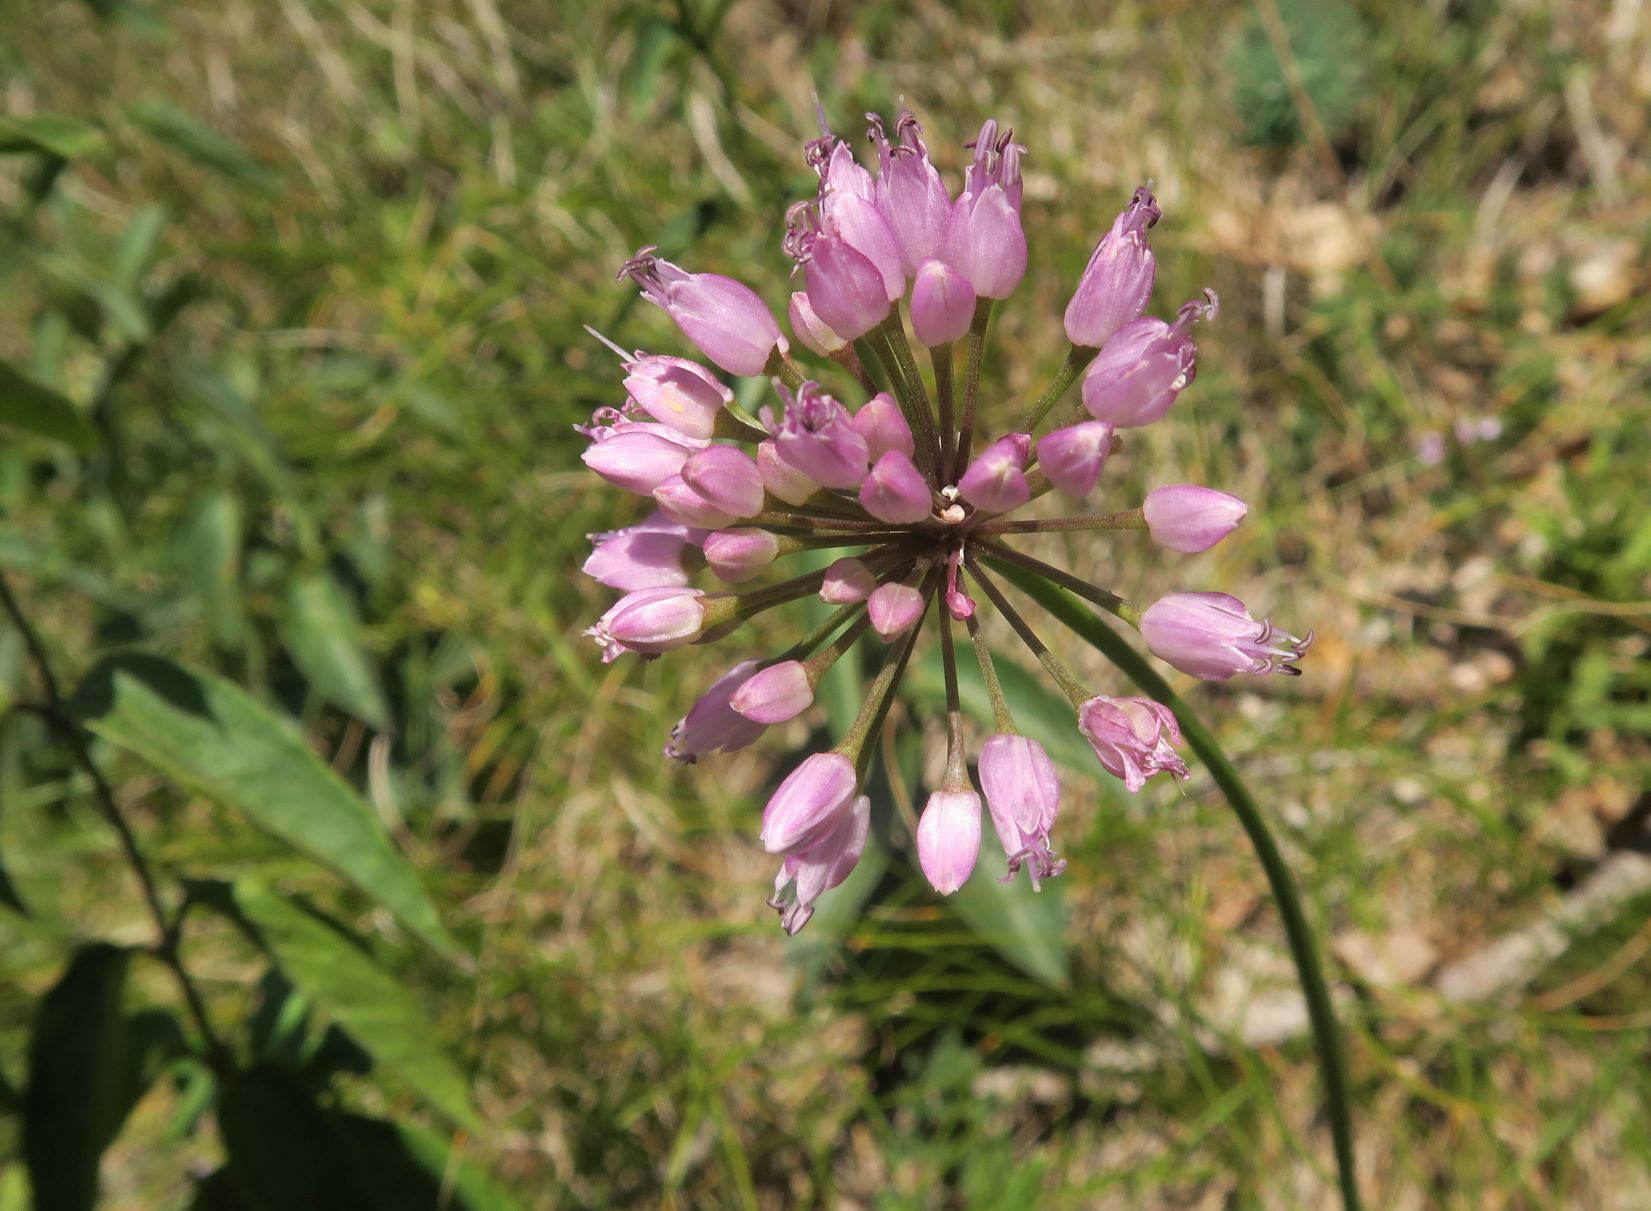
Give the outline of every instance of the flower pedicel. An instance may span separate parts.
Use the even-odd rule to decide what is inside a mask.
[[[823,672],[860,642],[886,645],[883,663],[849,732],[832,751],[810,755],[781,783],[764,812],[760,840],[781,861],[771,902],[789,934],[803,928],[820,896],[849,875],[866,845],[870,805],[862,791],[871,747],[930,612],[940,637],[948,693],[946,777],[925,805],[915,838],[920,868],[942,895],[957,890],[977,864],[984,815],[1003,846],[1010,879],[1024,866],[1035,885],[1065,868],[1050,846],[1060,802],[1059,777],[1041,744],[1019,733],[983,641],[973,589],[1002,613],[1072,702],[1077,726],[1104,768],[1135,792],[1157,773],[1186,777],[1175,716],[1151,699],[1094,695],[1059,661],[1005,597],[996,572],[1017,568],[1066,586],[1138,630],[1154,655],[1203,680],[1273,672],[1292,674],[1309,643],[1252,617],[1238,599],[1218,592],[1174,592],[1145,608],[1018,551],[1013,536],[1058,530],[1138,530],[1171,552],[1199,552],[1216,544],[1245,518],[1244,501],[1201,485],[1163,485],[1132,510],[1041,520],[1015,520],[1013,511],[1053,490],[1077,500],[1094,490],[1120,430],[1161,420],[1196,375],[1193,324],[1216,315],[1214,293],[1183,305],[1171,321],[1145,316],[1157,269],[1147,235],[1162,213],[1149,188],[1140,188],[1097,245],[1062,317],[1072,348],[1048,390],[1009,430],[976,448],[975,408],[986,329],[995,302],[1011,295],[1026,271],[1019,145],[992,120],[982,125],[960,193],[953,197],[933,165],[914,114],[901,112],[890,140],[880,119],[868,114],[876,175],[829,130],[804,148],[820,190],[788,211],[784,244],[805,282],[785,308],[797,344],[844,367],[867,392],[854,410],[800,368],[768,305],[749,287],[721,275],[692,273],[642,250],[622,270],[713,365],[731,374],[771,376],[778,402],[760,409],[761,428],[731,409],[733,394],[710,367],[672,355],[623,353],[625,405],[598,410],[584,461],[613,486],[651,499],[651,516],[631,528],[597,536],[585,572],[625,595],[588,631],[608,660],[718,640],[764,609],[813,595],[838,608],[820,626],[768,660],[743,660],[718,679],[675,727],[665,752],[679,762],[750,745],[768,727],[807,710]],[[977,758],[980,794],[970,782],[957,690],[954,626],[964,625],[981,665],[995,723]],[[790,554],[829,549],[844,552],[822,572],[776,573]],[[1081,374],[1080,404],[1039,436],[1039,427]],[[935,400],[917,367],[905,319],[933,365]],[[688,586],[703,569],[708,588]]]

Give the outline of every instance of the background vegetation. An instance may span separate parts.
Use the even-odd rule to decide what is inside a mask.
[[[1302,680],[1200,687],[1193,694],[1279,829],[1325,938],[1350,1040],[1366,1198],[1373,1208],[1639,1207],[1651,1204],[1650,930],[1651,574],[1648,223],[1651,18],[1634,2],[1194,3],[852,5],[829,0],[532,3],[528,0],[65,0],[4,9],[0,72],[0,568],[64,684],[55,711],[17,627],[0,628],[0,1206],[84,1207],[101,1154],[102,1207],[1326,1207],[1333,1188],[1314,1069],[1275,916],[1239,830],[1204,775],[1130,799],[1078,753],[1058,838],[1072,869],[1040,898],[978,886],[938,903],[891,836],[795,944],[775,929],[754,821],[765,789],[824,716],[732,758],[674,770],[657,755],[664,733],[727,653],[603,667],[580,634],[607,597],[576,574],[589,533],[629,521],[635,507],[582,471],[571,425],[618,397],[614,363],[580,328],[675,352],[675,331],[611,275],[640,243],[784,295],[779,217],[811,184],[800,155],[816,91],[841,130],[906,96],[952,180],[981,116],[997,114],[1027,143],[1031,274],[994,331],[991,394],[1005,413],[1034,394],[1065,352],[1058,315],[1094,239],[1142,179],[1161,196],[1159,314],[1208,283],[1226,307],[1202,332],[1199,385],[1108,474],[1118,501],[1158,482],[1203,481],[1247,496],[1251,522],[1215,553],[1174,563],[1136,543],[1050,539],[1064,566],[1147,593],[1219,585],[1319,638]],[[74,738],[83,737],[156,875],[167,940],[193,978],[216,1048],[187,1007]],[[919,676],[893,795],[932,762],[934,672]]]

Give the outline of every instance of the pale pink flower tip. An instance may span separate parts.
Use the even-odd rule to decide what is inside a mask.
[[[873,466],[861,486],[859,496],[860,505],[874,518],[892,524],[909,524],[926,519],[932,512],[932,491],[927,481],[908,455],[898,450],[888,450]]]
[[[931,793],[920,819],[916,839],[919,864],[925,876],[940,895],[951,895],[967,881],[978,858],[981,839],[981,799],[972,791],[943,791]]]
[[[604,664],[627,652],[654,654],[689,644],[699,636],[704,624],[703,592],[696,589],[663,587],[635,591],[624,596],[592,627],[584,632],[602,648]]]
[[[1064,325],[1068,338],[1074,345],[1098,349],[1123,325],[1139,317],[1146,308],[1155,281],[1155,260],[1146,239],[1146,231],[1161,218],[1161,211],[1149,188],[1142,186],[1097,245],[1064,315]]]
[[[1187,767],[1175,748],[1182,740],[1178,725],[1172,712],[1162,704],[1146,698],[1097,696],[1079,707],[1079,726],[1105,769],[1123,781],[1130,792],[1138,792],[1153,774],[1164,772],[1180,778],[1188,777]]]

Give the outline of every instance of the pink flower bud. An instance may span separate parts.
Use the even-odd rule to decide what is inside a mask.
[[[730,707],[730,698],[757,669],[757,661],[746,661],[737,665],[716,681],[673,728],[664,753],[671,759],[684,764],[692,764],[703,754],[715,751],[731,752],[753,743],[765,731],[765,727],[735,713]]]
[[[916,587],[892,582],[880,585],[872,591],[867,601],[867,611],[873,629],[886,641],[910,628],[921,616],[925,607],[924,597]]]
[[[854,869],[862,855],[869,833],[870,800],[863,795],[856,798],[847,810],[838,812],[833,824],[806,847],[786,854],[776,878],[774,895],[767,904],[780,911],[782,927],[788,935],[794,935],[804,927],[814,912],[814,904],[824,892],[842,883]],[[784,894],[788,883],[793,887],[790,900]]]
[[[788,310],[788,317],[795,336],[808,349],[821,356],[828,356],[845,347],[848,343],[820,319],[814,311],[806,292],[798,291],[791,295]]]
[[[770,357],[777,348],[783,354],[789,347],[771,313],[758,295],[742,283],[717,274],[690,274],[673,264],[653,256],[651,247],[643,249],[623,267],[619,276],[633,279],[641,288],[643,296],[667,312],[690,341],[715,364],[733,374],[749,376],[762,375]]]
[[[764,485],[768,493],[791,505],[799,505],[820,490],[820,485],[806,474],[786,462],[780,455],[775,441],[771,439],[759,443],[756,462]]]
[[[980,509],[995,513],[1007,512],[1027,502],[1031,495],[1023,470],[1030,453],[1030,438],[1024,433],[1013,433],[995,442],[980,453],[957,483],[959,493],[966,500]]]
[[[795,852],[817,840],[837,822],[837,817],[854,802],[858,786],[858,777],[853,762],[841,754],[830,752],[809,755],[777,788],[764,810],[760,839],[768,853]]]
[[[843,605],[865,600],[877,587],[876,577],[858,558],[845,557],[837,560],[826,569],[819,596],[826,604]]]
[[[1235,496],[1202,486],[1181,484],[1161,487],[1148,494],[1142,507],[1152,540],[1177,552],[1194,553],[1209,550],[1240,524],[1247,514],[1246,503]]]
[[[712,446],[691,456],[685,463],[680,473],[682,480],[714,508],[737,518],[753,517],[763,509],[765,490],[757,464],[749,455],[732,446]]]
[[[962,339],[970,329],[977,301],[974,289],[962,273],[937,259],[927,259],[917,270],[912,291],[911,316],[914,332],[919,342],[927,346],[937,346]]]
[[[868,134],[879,151],[880,171],[874,194],[877,207],[895,234],[904,271],[910,275],[924,259],[935,255],[941,247],[952,206],[950,195],[930,159],[914,114],[903,109],[896,122],[897,147],[890,148],[880,121],[868,114],[872,124]]]
[[[923,520],[932,514],[931,490],[928,483],[907,454],[897,450],[889,450],[876,462],[862,484],[859,494],[860,504],[873,518],[893,524],[908,524]]]
[[[940,895],[951,895],[967,881],[978,858],[981,839],[981,798],[972,791],[943,791],[930,794],[919,822],[916,838],[919,864],[925,876]]]
[[[1188,333],[1194,320],[1214,316],[1217,305],[1212,292],[1206,304],[1186,303],[1173,326],[1148,316],[1125,323],[1107,342],[1088,369],[1082,385],[1082,400],[1092,416],[1121,428],[1140,427],[1160,419],[1196,374],[1196,349]]]
[[[1018,164],[1024,149],[1013,143],[1009,132],[998,137],[996,123],[988,119],[975,143],[975,160],[968,173],[964,192],[957,200],[950,214],[941,258],[964,275],[978,296],[995,299],[1008,298],[1025,274],[1028,250],[1019,218],[1022,187]]]
[[[667,651],[693,642],[703,630],[705,610],[702,591],[685,588],[660,588],[635,591],[622,598],[592,627],[584,631],[603,649],[603,662],[608,663],[627,651],[650,654]]]
[[[712,437],[718,415],[733,398],[732,393],[707,369],[686,359],[660,355],[647,355],[626,363],[625,390],[633,402],[656,420],[691,438],[708,439]]]
[[[708,530],[716,530],[732,524],[737,519],[734,515],[713,505],[682,479],[680,474],[667,479],[653,490],[652,495],[661,512],[669,518],[687,526]]]
[[[1051,483],[1060,491],[1075,498],[1082,498],[1093,490],[1112,447],[1115,434],[1114,426],[1107,422],[1091,420],[1051,432],[1040,439],[1037,446],[1039,463]]]
[[[1188,776],[1187,767],[1175,749],[1182,739],[1175,716],[1166,706],[1147,698],[1097,696],[1079,707],[1079,727],[1107,771],[1123,780],[1129,792],[1137,793],[1154,774],[1164,772],[1183,779]]]
[[[859,339],[881,323],[892,310],[883,279],[874,263],[841,240],[822,236],[813,241],[806,261],[805,280],[809,301],[817,317],[846,341]]]
[[[1042,879],[1060,874],[1067,864],[1055,858],[1050,848],[1049,836],[1060,807],[1060,786],[1055,767],[1041,744],[1027,737],[1002,732],[988,739],[982,749],[978,770],[992,822],[1008,861],[1008,879],[1013,879],[1023,863],[1029,863],[1034,890]]]
[[[891,303],[904,295],[905,277],[899,249],[893,232],[874,203],[850,193],[826,192],[819,203],[823,231],[827,238],[836,237],[874,264],[881,278],[887,299]]]
[[[1139,629],[1150,651],[1187,674],[1206,680],[1224,680],[1240,672],[1300,674],[1297,664],[1312,642],[1312,631],[1303,639],[1275,629],[1270,622],[1254,621],[1241,601],[1227,594],[1212,592],[1186,592],[1168,594],[1143,611]]]
[[[682,551],[689,541],[690,529],[656,512],[648,521],[633,527],[589,536],[594,550],[583,566],[583,571],[606,586],[624,591],[681,586],[687,584],[688,576],[682,565]]]
[[[785,415],[777,426],[772,422],[771,410],[764,408],[762,415],[774,437],[779,455],[788,463],[827,488],[858,488],[868,469],[869,453],[865,439],[856,432],[845,408],[813,382],[804,382],[793,399],[786,396]]]
[[[747,718],[766,726],[786,721],[802,713],[813,703],[814,692],[804,665],[795,659],[772,665],[754,674],[731,699],[732,710]]]
[[[890,450],[897,450],[909,456],[914,455],[915,445],[910,427],[895,401],[887,392],[880,392],[872,397],[852,418],[853,427],[866,441],[869,458],[874,461]]]
[[[642,422],[622,421],[615,425],[594,427],[589,431],[595,439],[582,455],[582,461],[606,481],[627,491],[648,495],[665,480],[678,474],[686,459],[704,444],[687,438],[664,425]]]
[[[1142,186],[1097,245],[1065,311],[1064,324],[1068,338],[1074,345],[1098,349],[1124,324],[1142,315],[1151,294],[1155,278],[1155,260],[1146,239],[1146,232],[1162,215],[1149,187]]]
[[[755,577],[771,565],[778,553],[779,539],[767,531],[750,528],[719,530],[707,536],[703,544],[705,559],[712,572],[727,583],[739,583]]]

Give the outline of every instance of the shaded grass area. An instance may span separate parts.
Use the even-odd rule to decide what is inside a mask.
[[[1202,330],[1199,384],[1107,468],[1111,501],[1165,482],[1209,482],[1252,501],[1248,525],[1213,554],[1172,563],[1133,543],[1051,538],[1047,555],[1136,596],[1219,585],[1319,639],[1301,683],[1198,686],[1192,693],[1280,829],[1346,988],[1367,1200],[1373,1207],[1632,1206],[1651,1199],[1639,902],[1500,1005],[1447,1006],[1425,984],[1430,968],[1538,915],[1614,849],[1641,845],[1651,718],[1647,399],[1645,32],[1604,4],[1345,6],[1324,26],[1302,5],[1103,6],[1059,20],[1027,5],[856,9],[837,4],[171,4],[106,20],[68,3],[16,29],[0,61],[7,111],[69,113],[102,125],[112,144],[31,214],[22,172],[0,171],[0,210],[27,218],[6,240],[0,353],[108,413],[115,453],[83,461],[0,450],[1,550],[72,675],[92,648],[127,641],[218,667],[291,710],[320,750],[369,794],[479,960],[473,975],[402,958],[467,1069],[489,1130],[464,1146],[534,1206],[1327,1206],[1332,1180],[1308,1047],[1244,1045],[1246,1015],[1290,984],[1280,934],[1240,835],[1205,777],[1129,800],[1098,776],[1072,775],[1062,825],[1065,980],[1036,977],[914,879],[897,833],[840,945],[793,953],[760,903],[773,873],[753,837],[763,791],[827,725],[810,717],[753,752],[679,771],[657,757],[668,726],[729,660],[721,652],[602,667],[579,633],[607,602],[574,572],[595,532],[638,515],[581,469],[572,425],[618,397],[616,367],[582,324],[632,346],[681,351],[674,329],[611,276],[639,244],[784,294],[779,218],[811,185],[796,144],[813,130],[811,89],[842,127],[905,94],[951,179],[981,116],[999,114],[1027,144],[1031,273],[995,324],[986,398],[1001,418],[1033,398],[1064,352],[1058,317],[1093,240],[1142,178],[1160,193],[1158,314],[1209,283],[1224,297],[1222,320]],[[4,717],[0,854],[33,916],[4,921],[3,1072],[13,1085],[31,1008],[73,937],[141,938],[138,903],[72,769],[51,767],[32,718]],[[182,873],[262,870],[379,932],[386,923],[240,825],[106,752],[158,867]],[[351,588],[393,726],[367,729],[298,663],[282,604],[292,578],[325,569]],[[182,1206],[217,1142],[166,1130],[176,1100],[164,1088],[143,1102],[104,1166],[110,1206]],[[188,938],[205,989],[226,1020],[253,1001],[258,967],[209,927]],[[148,301],[188,292],[174,325],[152,333],[97,284],[122,271]],[[213,516],[236,515],[235,598],[214,597]],[[345,1091],[364,1110],[412,1113],[406,1093],[362,1080]],[[935,759],[932,721],[906,718],[905,778]],[[16,642],[0,633],[0,684],[24,686]],[[221,145],[156,117],[161,104],[219,133]],[[131,367],[107,393],[100,376],[127,349]]]

